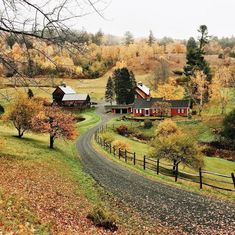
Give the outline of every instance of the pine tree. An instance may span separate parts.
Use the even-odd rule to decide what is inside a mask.
[[[150,30],[149,39],[148,37],[148,42],[149,46],[152,46],[154,43],[156,39],[155,38],[153,34],[152,30]]]
[[[106,85],[105,98],[106,102],[110,102],[111,106],[114,99],[114,92],[113,81],[112,77],[109,77]]]
[[[125,45],[129,46],[129,45],[134,43],[134,38],[131,32],[129,31],[128,30],[125,34]]]
[[[28,95],[29,100],[30,99],[34,97],[33,91],[29,88],[27,93]]]
[[[121,68],[123,69],[118,69],[114,71],[113,76],[115,87],[116,102],[119,104],[130,104],[134,102],[135,96],[136,81],[135,80],[134,74],[131,72],[126,68]]]
[[[190,38],[188,41],[187,46],[187,54],[186,59],[187,57],[187,62],[184,68],[184,72],[187,82],[190,82],[195,75],[197,71],[201,71],[206,75],[205,78],[209,86],[210,82],[211,84],[212,76],[210,67],[208,63],[205,59],[204,57],[205,53],[204,49],[206,44],[208,44],[209,40],[207,26],[203,25],[199,28],[198,32],[200,32],[199,45],[196,42],[194,38]],[[204,96],[204,100],[207,102],[209,99],[209,93],[210,92],[206,91]],[[196,87],[195,90],[196,92]]]

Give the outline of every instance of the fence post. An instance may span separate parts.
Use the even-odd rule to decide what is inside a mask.
[[[113,146],[113,150],[114,158],[116,155],[116,151],[115,146]]]
[[[157,159],[157,174],[159,174],[159,163],[160,163],[159,159]]]
[[[118,154],[119,159],[120,159],[121,153],[121,151],[119,147]]]
[[[200,167],[199,169],[199,173],[200,185],[200,189],[202,189],[203,182],[202,181],[202,171]]]
[[[144,156],[143,168],[145,171],[146,167],[146,156]]]
[[[178,174],[178,164],[176,164],[175,169],[175,182],[177,182]]]
[[[234,186],[235,189],[235,178],[234,173],[231,173],[232,178]]]
[[[125,162],[127,162],[127,150],[125,148]]]
[[[134,151],[133,160],[134,166],[136,163],[136,153]]]
[[[111,143],[109,144],[110,150],[110,155],[112,152],[112,147]]]

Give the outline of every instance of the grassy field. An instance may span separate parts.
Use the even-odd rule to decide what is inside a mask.
[[[64,82],[71,87],[76,91],[80,93],[89,93],[93,101],[99,101],[104,99],[105,88],[108,77],[112,74],[109,72],[105,75],[97,79],[71,79],[67,78],[63,79],[59,78],[55,78],[52,83],[50,78],[36,78],[33,80],[37,82],[29,82],[29,89],[30,87],[35,95],[46,98],[51,101],[52,98],[51,95],[55,88],[54,87]],[[6,97],[10,99],[14,98],[18,91],[26,91],[27,93],[27,88],[23,87],[18,87],[17,89],[10,87],[2,87],[0,90],[0,100],[1,104],[7,103],[4,97]],[[137,75],[136,78],[137,81],[147,82],[149,74],[144,75]],[[0,84],[10,85],[11,84],[8,80],[4,78],[0,78]],[[35,87],[39,85],[41,87]]]
[[[36,135],[28,132],[23,139],[15,138],[16,131],[11,126],[7,126],[1,122],[0,125],[0,156],[1,160],[0,169],[0,225],[1,223],[0,231],[4,233],[8,231],[13,231],[17,234],[29,234],[34,233],[38,234],[59,233],[71,233],[75,232],[82,233],[86,231],[90,234],[95,231],[97,232],[102,230],[94,227],[86,218],[87,214],[91,211],[94,205],[103,204],[94,181],[83,170],[77,155],[74,142],[60,140],[56,140],[55,144],[56,148],[52,150],[48,148],[49,137],[46,135]],[[87,119],[77,126],[80,134],[100,120],[98,118],[94,119],[96,111],[92,110],[84,114]]]
[[[138,122],[128,121],[121,120],[120,118],[113,118],[108,124],[108,132],[111,133],[114,138],[122,141],[128,144],[130,152],[135,152],[138,159],[143,161],[143,156],[149,156],[149,151],[150,149],[149,144],[119,135],[115,130],[115,128],[121,125],[125,125],[130,128],[141,132],[148,136],[153,136],[159,121],[155,121],[153,127],[149,129],[145,129],[142,124]],[[191,120],[183,118],[178,118],[175,120],[185,133],[192,137],[197,141],[203,141],[208,142],[213,141],[215,137],[213,133],[213,129],[217,127],[221,126],[221,118],[218,119],[216,115],[215,119],[211,118],[209,119],[206,117],[201,120]],[[208,157],[204,156],[204,170],[218,173],[230,176],[232,172],[235,172],[235,162],[228,161],[217,157],[219,156],[212,157]],[[198,175],[198,171],[196,171],[184,165],[180,164],[178,170]],[[221,183],[216,183],[217,186],[231,188],[233,185],[225,185]],[[171,164],[173,163],[166,160],[162,159],[159,161],[164,164]],[[228,179],[224,179],[227,183],[232,183],[232,178]],[[210,178],[221,180],[221,178],[214,176],[210,176]],[[166,177],[163,179],[167,181],[170,179]],[[208,174],[204,176],[209,177]]]

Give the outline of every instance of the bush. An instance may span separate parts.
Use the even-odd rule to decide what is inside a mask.
[[[145,120],[144,121],[144,128],[149,129],[153,126],[153,124],[151,120],[147,119]]]
[[[114,138],[112,134],[107,132],[105,132],[100,135],[102,139],[106,142],[109,142],[110,143],[114,141]]]
[[[166,137],[170,135],[176,135],[181,133],[181,130],[180,129],[175,122],[174,123],[171,119],[167,119],[161,122],[160,123],[157,128],[155,133],[156,133],[157,138],[158,137]]]
[[[119,149],[123,151],[125,150],[129,150],[130,149],[129,145],[125,142],[120,140],[116,140],[112,142],[112,146],[116,148],[117,149]]]
[[[122,125],[117,128],[116,127],[116,131],[119,132],[117,133],[123,136],[125,136],[129,134],[130,134],[130,133],[127,126],[126,125]]]
[[[97,227],[102,227],[113,232],[117,231],[118,229],[118,228],[115,221],[116,221],[115,217],[111,214],[105,211],[104,209],[100,208],[94,208],[94,210],[89,214],[88,214],[87,218],[91,220]]]

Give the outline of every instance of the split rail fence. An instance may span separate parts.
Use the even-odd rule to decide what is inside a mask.
[[[125,149],[125,150],[115,148],[111,143],[106,141],[100,137],[99,133],[103,132],[104,127],[102,127],[98,130],[97,130],[94,137],[96,142],[101,146],[109,153],[118,159],[123,160],[127,163],[132,163],[135,167],[140,167],[144,170],[149,170],[155,172],[156,174],[160,174],[171,177],[174,177],[175,183],[180,179],[196,183],[199,185],[200,189],[202,189],[204,185],[217,189],[228,191],[235,192],[235,176],[232,172],[231,175],[225,175],[217,173],[204,170],[199,168],[198,174],[193,174],[179,170],[178,164],[175,165],[171,164],[167,164],[160,161],[159,159],[155,159],[144,156],[141,159],[137,158],[137,154],[135,152],[131,152]]]

